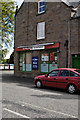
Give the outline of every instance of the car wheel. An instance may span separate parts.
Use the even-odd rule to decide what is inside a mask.
[[[68,92],[72,94],[76,92],[76,88],[75,85],[72,84],[68,86]]]
[[[37,80],[36,82],[36,86],[37,88],[41,88],[42,86],[42,84],[40,80]]]

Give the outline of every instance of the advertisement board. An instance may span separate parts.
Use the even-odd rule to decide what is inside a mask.
[[[32,70],[38,70],[38,57],[32,57]]]

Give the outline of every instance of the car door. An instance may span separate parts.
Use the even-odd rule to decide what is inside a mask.
[[[53,70],[53,71],[49,73],[46,79],[46,83],[45,81],[46,86],[57,87],[58,76],[59,70]]]
[[[66,88],[68,82],[70,77],[69,76],[69,70],[66,70],[62,69],[59,73],[57,86],[59,88]]]
[[[78,85],[79,81],[80,82],[79,78],[80,79],[79,75],[76,73],[72,71],[70,71],[70,77],[69,81],[70,83],[74,83],[76,85]]]

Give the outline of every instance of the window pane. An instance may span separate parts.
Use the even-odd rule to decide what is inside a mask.
[[[51,52],[50,55],[50,60],[49,64],[50,62],[49,67],[49,71],[53,70],[57,68],[57,53],[55,52]]]
[[[59,76],[69,76],[69,71],[67,70],[61,70]]]
[[[23,53],[23,71],[25,71],[25,53]]]
[[[45,3],[46,2],[42,1],[38,3],[38,11],[39,13],[43,13],[45,10]]]
[[[31,71],[31,64],[32,66],[31,61],[31,53],[26,53],[26,71]]]
[[[45,2],[43,0],[42,4],[45,5]]]
[[[79,75],[75,73],[71,71],[70,71],[70,76],[74,76],[77,77]]]
[[[48,72],[48,66],[49,58],[49,54],[47,53],[42,53],[41,56],[41,72]]]
[[[40,13],[42,11],[40,7],[39,10]]]
[[[23,64],[22,63],[23,59],[23,55],[24,54],[20,53],[19,60],[19,70],[22,71],[22,68]]]
[[[42,6],[42,2],[40,2],[40,8]]]
[[[80,73],[80,70],[74,70],[79,73]]]
[[[45,11],[45,7],[43,6],[41,10],[41,11]]]
[[[38,23],[37,26],[37,39],[41,39],[45,38],[45,22],[40,22],[42,23]]]
[[[43,1],[41,2],[40,3],[40,7],[46,4],[45,3],[44,1]]]
[[[57,76],[57,75],[59,71],[60,70],[55,70],[57,71],[53,71],[48,75],[51,76]]]

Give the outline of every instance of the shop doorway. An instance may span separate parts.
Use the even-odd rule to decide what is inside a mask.
[[[80,69],[80,54],[74,54],[76,55],[72,55],[72,68],[75,68]]]

